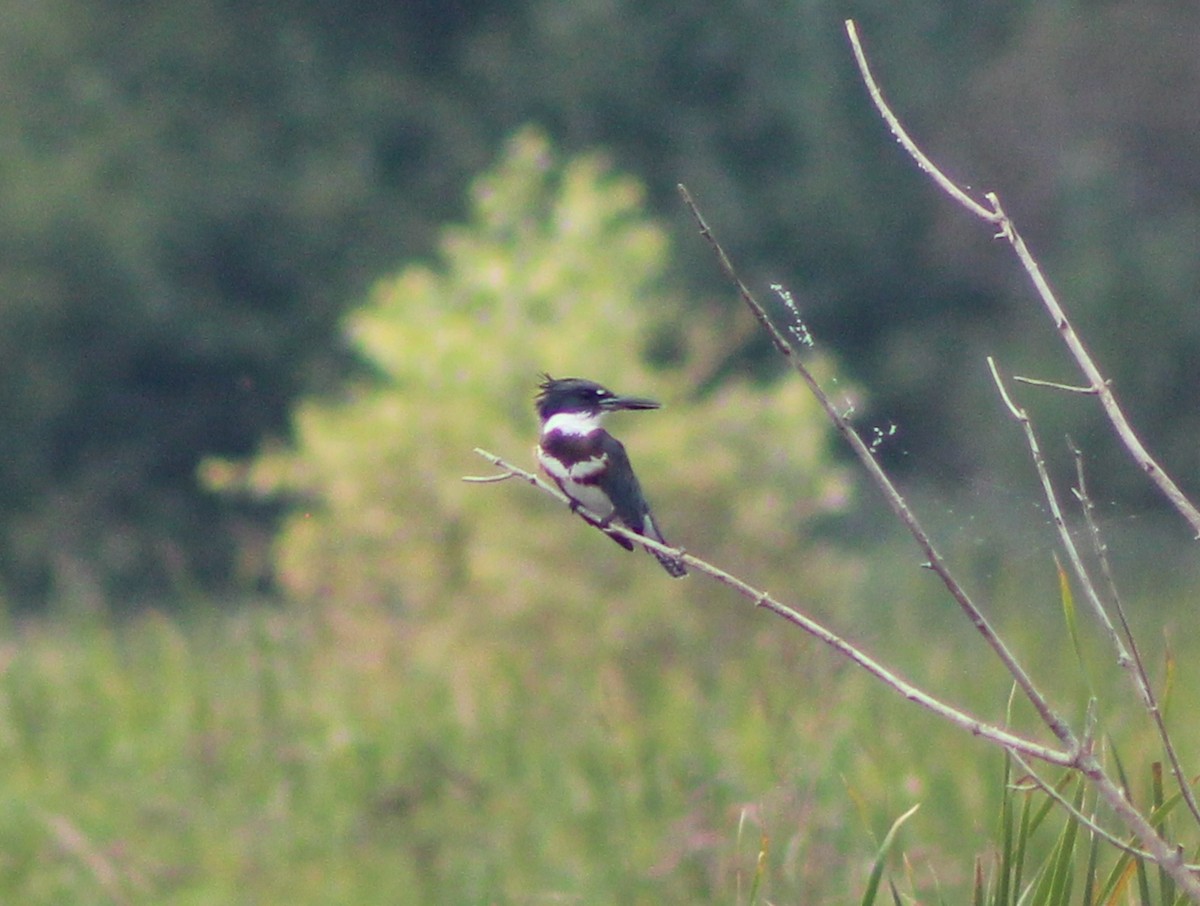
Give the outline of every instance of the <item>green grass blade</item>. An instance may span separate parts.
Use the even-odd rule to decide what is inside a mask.
[[[1164,801],[1163,766],[1161,762],[1154,762],[1151,767],[1152,773],[1152,799],[1154,812],[1153,825],[1160,836],[1165,840],[1169,839],[1169,830],[1167,822],[1167,812]],[[1171,904],[1175,897],[1175,887],[1172,879],[1160,864],[1158,871],[1160,895],[1160,902],[1164,904]]]
[[[1065,906],[1069,901],[1074,877],[1073,864],[1076,843],[1078,839],[1079,822],[1072,814],[1068,814],[1059,840],[1053,872],[1048,903],[1052,906]],[[1085,792],[1085,787],[1081,782],[1078,786],[1073,804],[1077,810],[1082,809]]]
[[[1035,906],[1066,906],[1069,900],[1074,878],[1073,866],[1079,823],[1073,816],[1068,814],[1064,825],[1054,843],[1048,856],[1039,868],[1030,888],[1019,902]],[[1043,821],[1049,809],[1058,803],[1048,797],[1029,824],[1034,828]],[[1085,792],[1084,785],[1079,783],[1074,798],[1074,804],[1077,809],[1082,805]],[[1058,783],[1059,793],[1074,779],[1073,775],[1067,774]]]
[[[1139,901],[1143,906],[1147,906],[1151,903],[1149,882],[1145,867],[1144,861],[1140,858],[1129,856],[1132,860],[1138,885]],[[1127,772],[1125,770],[1115,743],[1110,740],[1110,748],[1121,785],[1127,799],[1132,803],[1134,799]]]
[[[1004,762],[999,834],[1001,841],[1001,856],[991,902],[993,906],[1009,906],[1013,890],[1019,889],[1019,875],[1023,853],[1019,851],[1018,840],[1014,835],[1015,810],[1014,805],[1015,790],[1012,777],[1013,759],[1006,752]],[[1014,683],[1010,688],[1005,715],[1005,726],[1011,725],[1013,707],[1019,687]],[[1028,799],[1026,795],[1022,812],[1022,822],[1027,814]]]
[[[1013,791],[1011,782],[1012,760],[1006,753],[1002,782],[1002,795],[999,833],[1001,841],[1000,860],[997,872],[996,884],[992,901],[993,906],[1006,906],[1009,900],[1010,883],[1014,866]]]
[[[1139,901],[1143,906],[1152,906],[1150,883],[1144,860],[1139,858],[1135,860],[1137,871],[1136,875],[1138,883]]]
[[[1046,818],[1054,809],[1057,804],[1054,799],[1048,797],[1033,813],[1030,824],[1030,834],[1036,832]],[[1065,772],[1055,786],[1057,792],[1061,795],[1065,795],[1065,791],[1077,778],[1073,773]]]
[[[758,901],[758,896],[762,881],[766,873],[769,848],[769,839],[764,832],[760,837],[760,843],[758,856],[756,862],[755,872],[749,893],[748,906],[754,906]]]
[[[872,906],[876,897],[885,866],[888,854],[896,838],[901,825],[911,817],[920,807],[919,802],[895,820],[881,844],[873,866],[865,893],[861,901],[864,906]]]
[[[1114,904],[1120,902],[1128,888],[1136,870],[1133,857],[1125,852],[1118,860],[1097,898],[1096,902],[1106,904]]]
[[[1079,630],[1078,612],[1069,577],[1056,553],[1054,559],[1059,583],[1060,599],[1064,617],[1071,641],[1078,669],[1090,697],[1094,697],[1094,686],[1086,664],[1086,660]]]
[[[1088,859],[1085,875],[1083,894],[1080,903],[1091,904],[1095,902],[1094,897],[1098,868],[1101,837],[1091,831]],[[1094,811],[1091,818],[1095,819]]]
[[[1014,897],[1021,890],[1026,858],[1028,851],[1029,839],[1032,832],[1033,807],[1031,793],[1025,792],[1023,801],[1016,845],[1015,861],[1012,879],[1011,890]],[[1009,906],[1005,902],[1002,906]]]
[[[1127,799],[1133,803],[1132,792],[1130,787],[1129,780],[1117,747],[1114,740],[1109,737],[1109,751],[1111,752],[1117,772],[1119,781]]]

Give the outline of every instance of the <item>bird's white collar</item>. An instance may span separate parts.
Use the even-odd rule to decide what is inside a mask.
[[[600,412],[593,413],[587,412],[561,412],[553,415],[545,422],[542,428],[542,435],[557,431],[562,434],[577,436],[587,436],[601,429],[601,419],[608,413]]]

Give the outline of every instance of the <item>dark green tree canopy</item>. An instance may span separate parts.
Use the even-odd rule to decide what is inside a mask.
[[[918,138],[963,181],[1002,193],[1123,394],[1137,398],[1146,436],[1178,475],[1198,474],[1200,335],[1197,192],[1200,16],[1165,3],[1016,3],[986,10],[967,2],[860,4],[772,0],[689,8],[667,3],[534,0],[467,2],[229,5],[206,1],[101,5],[93,0],[5,3],[0,79],[0,289],[0,580],[11,598],[37,601],[53,591],[144,592],[227,584],[266,515],[209,496],[194,475],[206,455],[244,456],[286,430],[288,409],[301,393],[336,390],[349,362],[335,325],[378,276],[431,253],[439,224],[461,217],[463,188],[518,125],[538,121],[568,153],[601,147],[647,184],[651,203],[682,237],[691,233],[673,189],[687,181],[749,277],[790,286],[816,331],[872,390],[871,419],[899,424],[904,465],[953,480],[1010,467],[982,357],[996,353],[1012,368],[1052,379],[1072,377],[1010,264],[978,227],[944,204],[897,152],[868,107],[850,65],[841,20],[856,14],[889,95]],[[1091,439],[1093,414],[1076,400],[1044,399],[1047,431]],[[698,306],[719,284],[701,243],[675,243]],[[770,373],[750,339],[709,386],[745,368]],[[1120,454],[1100,445],[1094,451],[1105,477]]]

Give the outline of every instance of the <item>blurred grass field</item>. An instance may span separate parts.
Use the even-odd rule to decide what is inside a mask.
[[[1003,763],[999,752],[945,728],[778,620],[731,597],[679,633],[575,633],[480,611],[409,621],[381,609],[342,602],[306,609],[255,605],[183,619],[150,612],[115,626],[97,617],[64,615],[8,625],[0,655],[0,901],[17,903],[746,903],[761,845],[768,849],[759,895],[774,903],[857,903],[879,840],[904,809],[922,804],[902,834],[891,874],[902,890],[944,902],[966,902],[974,858],[992,847]],[[838,621],[842,629],[931,688],[993,720],[1003,716],[1008,684],[910,556],[880,553],[871,563],[894,596]],[[1081,715],[1087,693],[1054,600],[1020,601],[1008,592],[992,603],[999,622],[1070,719]],[[1128,701],[1098,645],[1090,672],[1129,770],[1144,778],[1152,742]],[[1179,698],[1190,699],[1196,680],[1191,638],[1175,636]],[[1197,753],[1195,727],[1179,726],[1184,759]],[[1162,643],[1151,634],[1145,647],[1161,659]],[[1171,603],[1138,602],[1140,613]]]

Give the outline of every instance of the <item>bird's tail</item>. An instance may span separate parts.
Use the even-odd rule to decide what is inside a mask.
[[[687,570],[681,561],[652,549],[647,548],[648,552],[652,554],[672,577],[679,578],[687,576]],[[642,534],[664,545],[670,545],[658,529],[652,517],[646,513]]]

